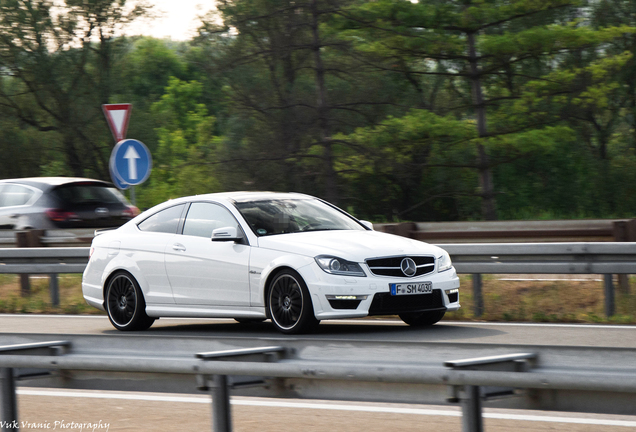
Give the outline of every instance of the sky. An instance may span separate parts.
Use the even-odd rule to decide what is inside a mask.
[[[147,0],[147,2],[154,5],[155,12],[162,13],[162,16],[154,20],[146,22],[137,22],[128,28],[127,34],[132,35],[142,34],[159,38],[169,38],[176,41],[188,40],[194,36],[199,25],[197,18],[198,15],[202,15],[214,8],[214,0]]]

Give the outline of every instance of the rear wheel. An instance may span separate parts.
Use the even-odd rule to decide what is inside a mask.
[[[434,324],[441,320],[444,316],[446,311],[444,309],[439,311],[433,311],[414,313],[408,313],[400,314],[399,317],[407,324],[418,327],[429,326]]]
[[[268,296],[268,311],[272,321],[279,331],[286,334],[296,334],[309,332],[315,328],[319,322],[315,317],[312,302],[307,288],[305,283],[298,273],[292,270],[283,270],[274,277],[269,287]]]
[[[148,316],[145,311],[145,301],[139,285],[133,276],[126,272],[121,271],[115,274],[108,283],[106,290],[106,309],[110,321],[116,329],[123,331],[146,330],[152,325],[155,319]]]

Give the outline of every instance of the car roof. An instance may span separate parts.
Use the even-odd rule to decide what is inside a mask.
[[[59,186],[67,184],[85,182],[96,183],[111,186],[110,183],[99,180],[86,178],[70,177],[32,177],[30,178],[4,179],[0,180],[0,184],[5,183],[19,184],[26,185],[42,189]]]
[[[227,204],[231,206],[235,203],[264,200],[281,199],[319,199],[313,196],[299,193],[251,191],[239,191],[235,192],[228,192],[214,193],[180,197],[168,200],[158,204],[153,207],[148,209],[129,222],[130,223],[136,224],[148,217],[148,213],[154,213],[170,207],[196,201],[214,201]]]
[[[315,197],[305,194],[290,192],[274,192],[252,191],[238,191],[236,192],[228,192],[205,194],[181,198],[178,200],[191,201],[199,199],[224,200],[234,202],[242,202],[277,199],[316,199]]]

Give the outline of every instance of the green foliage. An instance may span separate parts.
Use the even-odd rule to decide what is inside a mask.
[[[146,37],[142,37],[134,42],[123,66],[122,79],[126,81],[126,89],[135,100],[147,105],[159,99],[164,94],[164,90],[172,76],[181,79],[187,79],[187,66],[184,60],[164,41]]]
[[[162,98],[151,106],[151,112],[161,126],[156,129],[159,143],[154,155],[153,175],[148,184],[140,190],[139,204],[145,208],[169,199],[181,196],[213,192],[221,189],[215,176],[213,163],[219,141],[212,135],[215,121],[214,116],[209,116],[206,106],[198,102],[202,93],[202,85],[196,81],[184,82],[172,76]]]
[[[636,9],[633,1],[516,0],[440,1],[230,0],[221,2],[191,42],[173,42],[145,37],[123,38],[120,31],[137,18],[150,15],[147,4],[132,9],[126,0],[50,1],[0,0],[0,129],[0,178],[46,175],[76,175],[108,179],[108,159],[113,143],[99,106],[104,103],[130,102],[135,106],[127,136],[142,140],[152,152],[154,165],[150,179],[136,190],[141,209],[181,195],[240,189],[293,190],[336,199],[357,216],[379,221],[408,220],[471,220],[489,217],[483,203],[491,200],[499,218],[633,217],[636,209]],[[520,317],[524,311],[512,311],[510,317]],[[554,320],[547,314],[536,319]]]
[[[429,200],[436,187],[436,178],[444,177],[444,168],[439,166],[453,162],[446,160],[446,156],[453,155],[457,157],[454,162],[459,166],[467,154],[471,154],[473,148],[468,144],[475,136],[474,125],[469,121],[456,119],[450,116],[442,117],[425,110],[414,110],[401,117],[390,117],[373,127],[359,128],[352,134],[336,137],[348,146],[339,146],[337,169],[341,172],[342,178],[352,185],[352,190],[363,190],[365,195],[377,197],[369,207],[364,203],[357,203],[358,212],[376,217],[381,215],[388,220],[405,217],[399,210],[404,209],[408,210]],[[429,207],[425,213],[420,213],[422,220],[431,220],[433,215]],[[407,215],[410,219],[415,213],[411,212]]]

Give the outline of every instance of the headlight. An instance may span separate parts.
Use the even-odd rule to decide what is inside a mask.
[[[348,276],[366,277],[366,275],[358,263],[347,261],[338,257],[322,255],[315,257],[315,259],[320,268],[324,271],[330,274]]]
[[[442,272],[447,270],[451,268],[452,267],[452,263],[449,254],[445,251],[443,251],[443,254],[437,258],[438,263],[437,268],[438,272]]]

